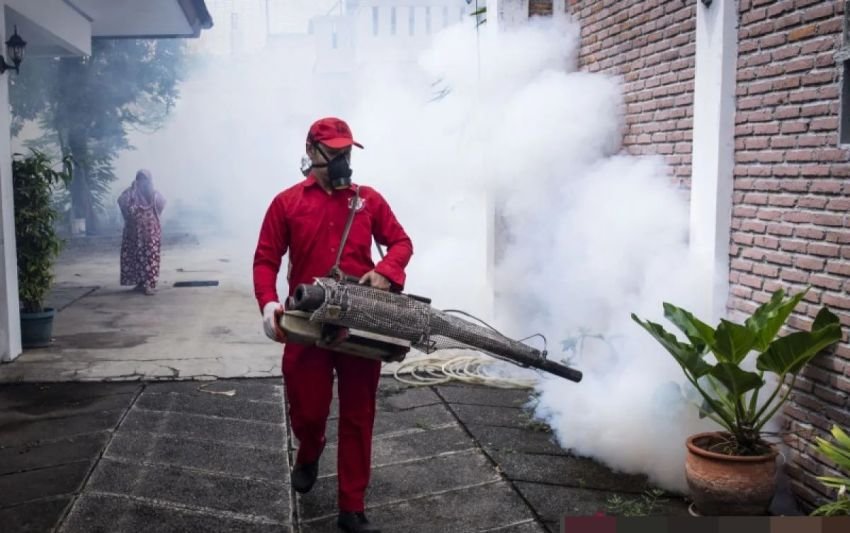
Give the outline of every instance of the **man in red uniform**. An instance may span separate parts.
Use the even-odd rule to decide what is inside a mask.
[[[298,284],[313,282],[316,277],[327,276],[336,262],[343,232],[353,204],[355,213],[338,265],[344,274],[360,277],[360,283],[383,289],[401,290],[405,281],[404,270],[412,254],[412,243],[382,196],[371,187],[351,185],[350,161],[352,146],[363,147],[353,139],[350,129],[344,121],[332,117],[319,120],[312,125],[307,136],[306,150],[312,164],[306,179],[278,194],[271,203],[263,221],[255,254],[253,271],[255,294],[264,317],[264,330],[272,340],[285,342],[276,318],[283,309],[275,287],[283,254],[289,253],[289,295]],[[364,516],[364,498],[370,475],[372,435],[377,391],[380,374],[380,361],[342,354],[314,347],[287,343],[284,349],[282,368],[292,427],[299,444],[291,481],[296,491],[304,493],[311,489],[317,477],[318,461],[325,445],[325,429],[330,407],[335,370],[338,378],[339,417],[338,446],[338,525],[342,530],[354,532],[379,532]],[[389,248],[385,256],[376,266],[371,258],[372,238]]]

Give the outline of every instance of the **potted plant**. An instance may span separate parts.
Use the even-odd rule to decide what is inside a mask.
[[[832,461],[846,476],[842,477],[828,476],[821,476],[817,479],[827,487],[837,489],[836,501],[819,506],[811,516],[850,516],[850,436],[839,427],[834,425],[831,430],[834,442],[830,442],[821,438],[817,438],[817,450]]]
[[[757,308],[742,324],[722,319],[718,327],[712,327],[694,317],[692,313],[664,302],[664,316],[684,334],[688,341],[681,341],[659,324],[643,320],[632,314],[632,318],[645,329],[673,356],[701,401],[700,414],[717,422],[724,430],[689,436],[687,440],[686,478],[697,513],[712,515],[766,514],[776,488],[776,449],[765,440],[765,426],[784,404],[792,390],[798,372],[817,354],[842,339],[839,319],[825,307],[819,311],[809,332],[801,331],[778,337],[781,328],[809,289],[787,298],[783,290],[774,291],[770,300]],[[771,375],[776,378],[770,386],[765,378]],[[760,394],[765,387],[772,391],[764,397]]]
[[[25,348],[44,346],[51,341],[54,310],[43,306],[53,280],[53,264],[61,248],[62,241],[57,236],[54,224],[57,214],[53,206],[52,197],[54,187],[60,184],[67,185],[71,180],[69,160],[65,159],[63,170],[55,170],[51,159],[42,152],[32,150],[31,155],[24,157],[20,154],[15,154],[12,160],[15,222],[22,342]]]

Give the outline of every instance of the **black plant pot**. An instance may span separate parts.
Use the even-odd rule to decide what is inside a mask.
[[[45,308],[43,312],[33,313],[26,313],[22,311],[20,315],[21,322],[22,348],[31,348],[44,347],[49,345],[52,339],[53,320],[55,315],[55,309],[51,308]]]

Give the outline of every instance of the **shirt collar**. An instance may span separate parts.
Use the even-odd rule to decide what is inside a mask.
[[[317,181],[311,172],[306,178],[304,182],[304,187],[310,187],[315,186],[320,187]],[[349,186],[348,190],[354,190],[357,186],[353,183]]]

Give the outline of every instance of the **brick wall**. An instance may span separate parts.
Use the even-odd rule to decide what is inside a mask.
[[[662,154],[679,182],[685,189],[690,187],[692,133],[696,7],[698,0],[569,0],[566,7],[581,24],[580,68],[587,71],[612,73],[621,76],[624,82],[625,116],[624,148],[631,154]]]
[[[729,305],[732,310],[749,312],[779,286],[796,292],[809,283],[812,288],[791,325],[808,328],[819,307],[827,305],[840,316],[844,329],[850,330],[850,179],[849,152],[838,145],[840,70],[833,57],[842,43],[843,2],[816,0],[741,0],[737,75],[736,150]],[[788,467],[796,493],[808,504],[817,502],[825,493],[814,477],[826,473],[825,466],[812,454],[813,432],[822,436],[834,421],[850,429],[850,349],[846,337],[834,354],[821,355],[805,370],[786,412],[793,450]]]

